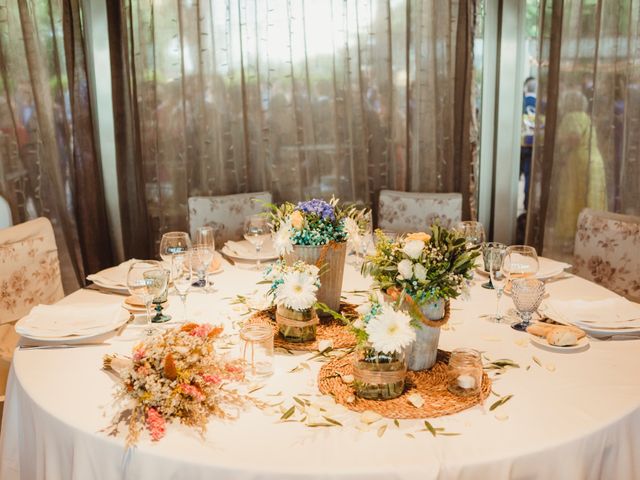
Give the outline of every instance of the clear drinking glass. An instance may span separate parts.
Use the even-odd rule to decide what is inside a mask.
[[[475,221],[462,221],[457,224],[456,230],[466,238],[468,244],[474,246],[479,245],[484,242],[485,238],[485,233],[483,225],[479,222]]]
[[[176,269],[173,282],[177,293],[181,300],[183,305],[183,318],[182,322],[186,323],[188,318],[187,311],[187,297],[193,283],[192,264],[190,251],[185,254],[175,255],[173,259]]]
[[[498,323],[502,322],[503,318],[500,312],[500,301],[503,294],[507,278],[507,277],[503,269],[504,260],[506,252],[506,246],[502,244],[498,244],[495,246],[488,248],[488,266],[490,278],[493,288],[496,292],[497,298],[495,315],[487,317],[489,320]]]
[[[534,247],[523,245],[515,245],[507,247],[503,265],[503,271],[507,274],[509,282],[518,278],[533,278],[538,271],[539,267],[538,257]]]
[[[270,237],[271,233],[269,228],[267,219],[261,214],[252,215],[245,218],[244,227],[244,238],[252,244],[255,248],[257,257],[256,268],[260,268],[261,263],[259,256],[264,242]]]
[[[526,328],[529,326],[532,315],[539,306],[545,293],[545,286],[542,281],[532,278],[520,278],[512,280],[512,297],[515,306],[522,321],[511,326],[518,331],[526,331]]]
[[[205,291],[209,292],[213,282],[208,274],[209,267],[215,255],[215,231],[213,227],[209,226],[203,226],[196,229],[193,246],[197,248],[201,248],[208,249],[211,253],[211,257],[204,272],[204,278],[200,277],[198,281],[199,285],[204,287]],[[199,276],[200,272],[198,272]]]
[[[151,311],[150,306],[154,297],[154,287],[148,285],[151,281],[145,277],[145,273],[155,271],[162,271],[160,263],[154,260],[134,261],[130,266],[127,275],[127,286],[130,294],[139,297],[145,305],[146,311],[146,321],[147,327],[144,334],[151,335],[154,330],[151,324]]]
[[[243,326],[240,332],[241,344],[241,354],[247,369],[247,376],[254,378],[268,376],[273,373],[274,343],[274,332],[272,326],[267,324],[248,324]]]
[[[484,269],[489,275],[489,281],[481,285],[483,288],[490,289],[494,289],[490,272],[490,255],[495,254],[495,249],[498,249],[500,254],[500,264],[498,268],[501,268],[502,262],[507,246],[504,244],[497,242],[485,242],[483,245],[482,250]]]
[[[192,244],[188,233],[184,232],[169,232],[164,234],[163,235],[160,244],[160,256],[165,262],[169,263],[171,275],[170,282],[173,282],[175,272],[174,259],[174,255],[183,254],[191,248]]]
[[[197,275],[197,280],[191,285],[195,287],[206,287],[207,285],[206,274],[213,259],[213,251],[209,248],[205,246],[195,246],[190,250],[191,266]]]

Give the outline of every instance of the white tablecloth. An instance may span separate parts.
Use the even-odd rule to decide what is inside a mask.
[[[168,425],[166,438],[153,444],[145,433],[137,447],[125,454],[124,439],[111,437],[102,432],[111,419],[114,380],[100,369],[103,354],[112,352],[129,353],[137,330],[133,327],[104,345],[70,349],[16,350],[7,394],[1,440],[0,475],[2,479],[218,479],[356,478],[379,479],[505,479],[509,478],[616,479],[640,479],[640,340],[591,341],[589,350],[577,353],[553,353],[521,341],[526,335],[478,317],[495,309],[495,292],[480,288],[484,278],[475,280],[470,301],[453,301],[450,329],[442,331],[440,348],[472,347],[484,351],[491,359],[510,358],[521,365],[494,380],[493,389],[498,395],[514,394],[511,400],[491,413],[487,407],[499,397],[491,395],[486,404],[455,415],[432,419],[431,424],[461,435],[438,438],[420,430],[422,421],[403,420],[399,428],[385,419],[364,431],[358,428],[360,415],[346,411],[338,419],[344,427],[311,428],[298,423],[279,423],[277,418],[252,407],[233,423],[212,419],[204,442],[195,431],[177,424]],[[231,296],[254,293],[259,274],[225,265],[225,271],[217,277],[218,292],[189,296],[190,313],[198,320],[229,324],[241,315],[230,306]],[[311,355],[276,355],[276,372],[257,395],[283,391],[286,405],[293,404],[292,395],[317,392],[315,379],[320,363],[309,361],[312,370],[288,371]],[[605,298],[613,293],[576,277],[548,283],[547,289],[553,298]],[[62,300],[66,303],[93,301],[97,305],[123,301],[121,297],[82,290]],[[367,282],[347,265],[344,285],[347,290],[367,288]],[[171,298],[169,313],[181,318],[181,306],[177,298]],[[383,436],[376,435],[381,424],[389,424]],[[512,301],[506,296],[502,307],[512,307]],[[533,362],[533,355],[541,361],[545,369]]]

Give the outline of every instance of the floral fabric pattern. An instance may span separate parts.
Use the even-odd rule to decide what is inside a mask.
[[[418,193],[381,190],[379,200],[378,227],[384,230],[389,230],[399,232],[406,232],[429,231],[430,226],[438,221],[442,227],[449,228],[453,227],[461,220],[462,204],[462,195],[458,193]]]
[[[57,250],[53,230],[49,220],[42,217],[22,224],[0,230],[0,395],[4,393],[5,386],[13,351],[19,338],[12,323],[27,314],[35,305],[54,303],[64,297]]]
[[[193,237],[197,228],[203,226],[212,226],[215,231],[216,248],[222,247],[227,240],[239,240],[243,239],[244,220],[246,216],[263,212],[269,209],[264,203],[272,203],[272,196],[270,192],[251,193],[208,197],[192,197],[188,198],[190,232]]]
[[[579,214],[574,249],[574,259],[575,273],[632,300],[640,301],[640,217],[635,217],[585,209]]]

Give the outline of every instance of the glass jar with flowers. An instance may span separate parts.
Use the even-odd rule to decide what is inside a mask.
[[[269,267],[265,272],[266,279],[271,282],[269,293],[273,298],[276,308],[276,322],[279,333],[286,342],[299,343],[315,341],[318,318],[315,308],[317,292],[320,286],[318,267],[298,261],[288,266],[285,261],[279,261]]]
[[[423,370],[431,368],[435,364],[440,331],[440,327],[448,321],[448,301],[467,292],[476,258],[479,254],[479,247],[468,244],[463,236],[458,233],[435,224],[431,226],[432,235],[422,232],[410,234],[393,241],[377,231],[376,254],[367,258],[362,268],[363,274],[368,274],[372,276],[377,287],[391,300],[395,302],[396,307],[404,310],[411,316],[416,332],[416,342],[406,351],[409,370]]]
[[[315,199],[295,204],[287,202],[279,206],[272,205],[271,220],[274,244],[277,252],[290,264],[299,259],[320,269],[321,286],[317,294],[318,301],[325,304],[334,311],[338,311],[339,307],[345,260],[347,240],[361,235],[367,222],[364,209],[359,209],[352,205],[341,205],[338,199],[333,196],[329,202],[319,199]]]
[[[401,395],[404,390],[407,369],[404,351],[415,339],[415,331],[412,327],[410,317],[402,311],[394,309],[393,305],[384,301],[374,296],[370,303],[360,306],[358,310],[360,315],[358,319],[351,324],[358,342],[353,368],[354,385],[355,393],[361,398],[377,400],[385,400],[395,398]]]

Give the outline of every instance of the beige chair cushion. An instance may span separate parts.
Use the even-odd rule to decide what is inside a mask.
[[[454,226],[461,220],[462,202],[462,195],[458,193],[419,193],[382,190],[379,197],[378,228],[399,232],[428,231],[430,226],[438,220],[442,226],[450,228]]]
[[[583,209],[578,218],[574,249],[574,261],[575,273],[604,286],[634,301],[640,301],[640,217]]]
[[[55,303],[64,296],[57,250],[53,229],[48,219],[40,218],[0,230],[0,395],[4,394],[7,376],[13,352],[19,338],[14,329],[15,321],[28,313],[34,305]]]
[[[205,197],[192,197],[188,198],[190,232],[193,239],[197,227],[206,226],[212,226],[215,230],[216,248],[221,248],[227,240],[239,240],[243,238],[244,218],[250,215],[262,212],[268,209],[264,204],[273,202],[271,192],[252,193]]]

